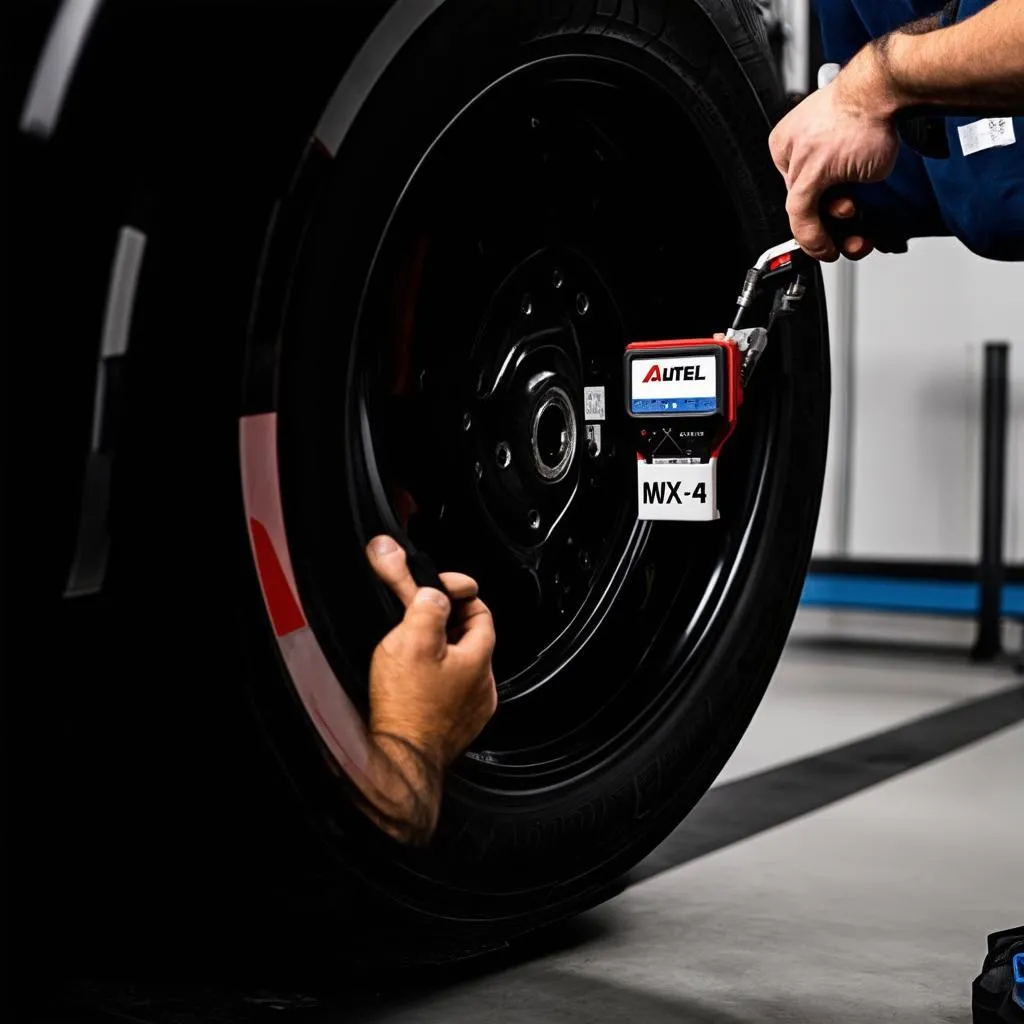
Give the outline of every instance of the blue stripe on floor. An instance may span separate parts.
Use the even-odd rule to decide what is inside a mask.
[[[802,599],[804,605],[948,614],[977,614],[980,598],[980,588],[977,582],[931,580],[845,575],[809,574],[805,582]],[[1024,585],[1014,584],[1004,586],[1002,592],[1002,612],[1004,616],[1024,617]]]

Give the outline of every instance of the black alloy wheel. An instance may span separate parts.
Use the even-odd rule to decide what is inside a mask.
[[[743,405],[741,424],[720,461],[720,521],[706,525],[642,524],[635,519],[635,451],[624,414],[622,355],[629,340],[708,336],[726,323],[746,264],[773,237],[762,216],[778,198],[774,179],[758,180],[766,156],[733,136],[705,89],[637,47],[630,31],[548,35],[545,23],[510,6],[491,13],[483,35],[468,6],[445,6],[378,84],[336,155],[311,144],[300,169],[277,250],[287,303],[254,366],[274,365],[274,405],[250,404],[254,415],[274,415],[281,515],[300,613],[303,658],[284,651],[295,692],[341,770],[360,756],[344,739],[345,715],[327,723],[311,663],[365,712],[365,660],[397,612],[387,593],[354,604],[351,581],[368,579],[361,549],[374,533],[396,521],[438,565],[475,575],[496,616],[499,712],[452,772],[439,836],[427,853],[381,852],[359,823],[349,823],[372,856],[343,855],[368,882],[414,917],[411,935],[438,927],[438,913],[479,937],[502,919],[514,933],[589,900],[672,826],[710,780],[709,771],[738,738],[776,659],[800,589],[820,487],[828,390],[822,326],[813,296],[801,324],[780,331]],[[630,810],[598,811],[652,770],[665,776]],[[763,146],[765,129],[746,79],[735,69],[729,83],[752,109],[750,128]],[[799,507],[800,530],[778,525],[787,500]],[[413,958],[423,940],[407,934],[401,948]],[[454,37],[466,59],[454,67],[447,51]],[[780,529],[800,554],[772,540]]]

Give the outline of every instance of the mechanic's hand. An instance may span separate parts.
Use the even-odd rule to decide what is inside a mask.
[[[830,84],[812,93],[780,121],[771,134],[769,144],[773,160],[784,177],[788,191],[787,210],[793,235],[807,254],[824,262],[837,259],[838,251],[820,219],[819,204],[826,189],[836,185],[882,181],[893,171],[898,151],[898,139],[893,118],[898,107],[876,49],[870,45],[859,52]],[[869,242],[855,235],[844,242],[843,251],[852,258],[859,258],[871,251]],[[847,198],[832,201],[828,213],[841,219],[853,216],[853,202]]]
[[[849,234],[837,243],[844,256],[851,260],[856,261],[870,254],[875,248],[874,242],[861,235]],[[825,203],[824,210],[832,218],[839,220],[844,220],[856,217],[856,206],[852,198],[845,196],[831,199]]]
[[[419,588],[410,575],[403,550],[391,537],[381,536],[372,539],[366,553],[376,573],[397,595],[406,607],[404,619],[381,640],[372,656],[370,671],[370,739],[376,755],[385,757],[398,772],[405,790],[386,779],[376,781],[387,803],[377,800],[377,809],[387,814],[381,825],[398,838],[413,842],[423,841],[433,831],[439,807],[444,768],[475,739],[496,710],[497,699],[491,659],[496,637],[490,612],[479,598],[476,581],[460,573],[442,573],[441,580],[457,602],[456,621],[449,636],[450,601],[439,589]]]
[[[445,629],[451,609],[449,599],[439,590],[417,587],[408,570],[404,550],[392,539],[381,535],[372,541],[367,552],[377,575],[389,585],[406,607],[404,618],[378,645],[372,657],[370,673],[371,733],[398,736],[444,768],[475,739],[496,709],[496,690],[490,662],[496,638],[490,612],[477,595],[477,585],[469,576],[447,572],[440,577],[451,595],[459,601],[457,635],[451,643]]]

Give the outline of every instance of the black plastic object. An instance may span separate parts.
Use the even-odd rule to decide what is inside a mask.
[[[360,502],[363,529],[368,537],[383,534],[390,536],[404,549],[410,574],[418,587],[429,587],[439,590],[448,597],[452,605],[449,626],[455,620],[457,605],[465,602],[453,598],[441,579],[436,564],[429,554],[415,545],[400,522],[378,474],[372,471],[365,473],[363,480],[368,483],[373,501]],[[371,433],[365,406],[360,409],[361,426],[364,438],[369,438]]]
[[[896,114],[895,123],[898,134],[904,143],[923,157],[934,159],[948,159],[951,154],[946,123],[946,118],[961,116],[982,116],[980,108],[920,105],[903,109]]]
[[[869,212],[856,204],[853,216],[848,218],[838,218],[827,213],[829,206],[836,200],[848,196],[845,186],[835,186],[824,193],[820,202],[819,212],[826,230],[835,244],[841,248],[843,242],[854,235],[864,238],[880,251],[889,253],[906,252],[908,247],[906,240],[889,234],[883,225],[876,222]]]
[[[1024,955],[1024,925],[990,934],[988,938],[988,951],[983,963],[981,972],[972,982],[972,1024],[1024,1024],[1024,1005],[1021,998],[1024,993],[1024,980],[1017,980],[1022,978],[1021,959]]]
[[[907,146],[926,158],[939,159],[948,159],[950,155],[949,145],[944,116],[930,111],[925,112],[914,109],[898,112],[896,119],[896,126],[899,136]]]

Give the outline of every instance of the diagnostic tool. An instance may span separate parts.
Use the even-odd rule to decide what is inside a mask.
[[[719,518],[717,499],[717,461],[720,452],[735,428],[744,390],[766,346],[769,332],[777,319],[795,313],[806,291],[806,258],[793,238],[764,252],[746,274],[730,329],[716,338],[640,341],[628,344],[625,354],[626,412],[635,425],[638,518],[642,520],[709,521]],[[747,318],[757,318],[764,326],[743,326]],[[771,281],[770,302],[764,285]]]
[[[626,412],[633,422],[636,447],[638,518],[648,520],[707,521],[718,519],[716,475],[718,454],[734,428],[742,398],[742,356],[735,342],[725,339],[683,339],[635,342],[627,346],[625,356]]]

